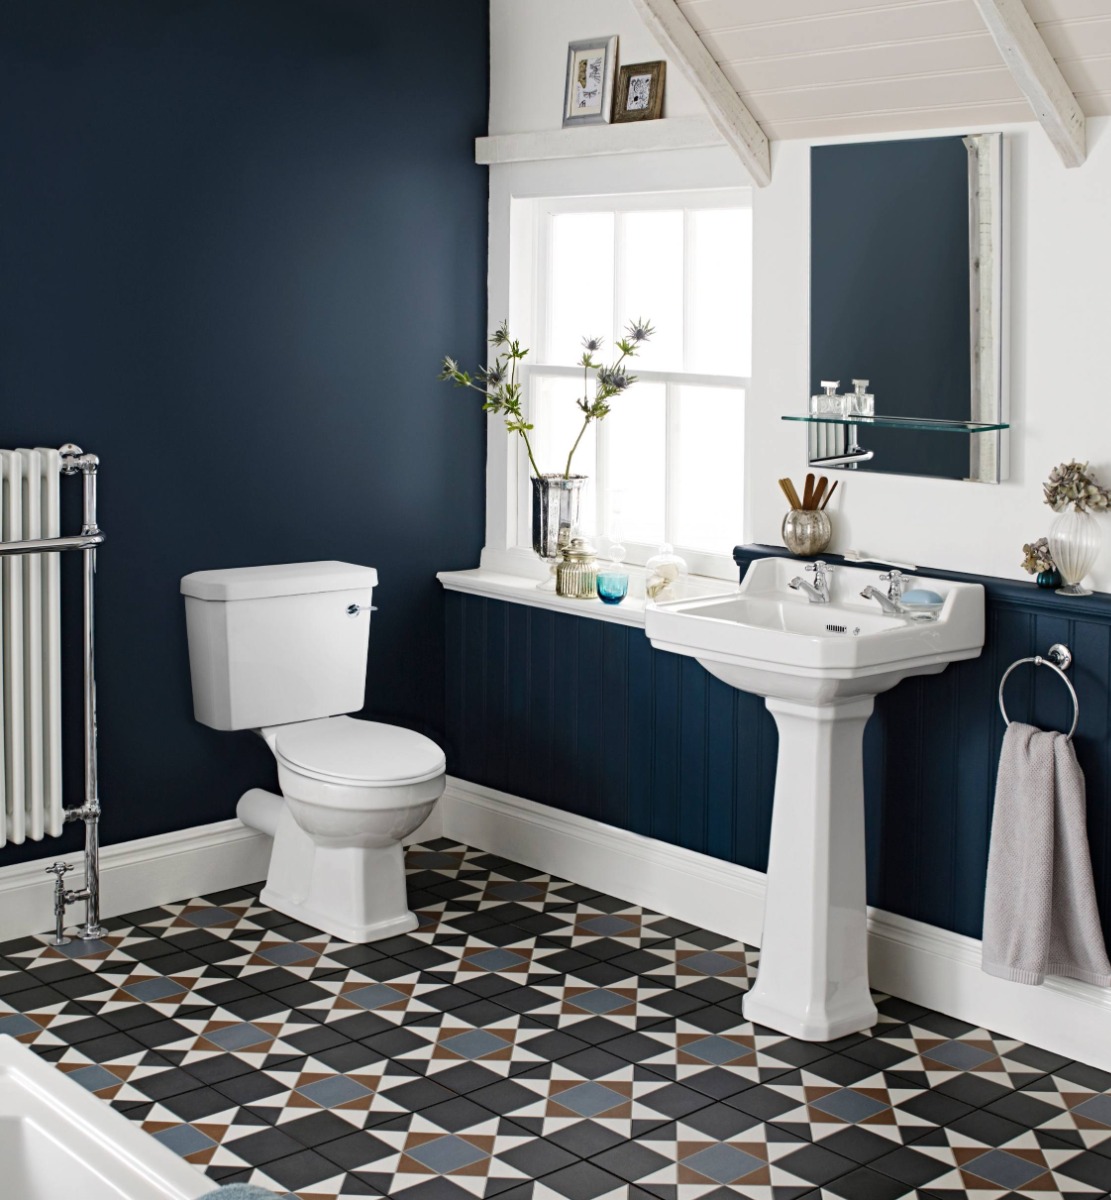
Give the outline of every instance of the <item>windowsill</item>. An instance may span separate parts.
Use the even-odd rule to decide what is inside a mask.
[[[609,605],[597,599],[579,600],[558,596],[554,590],[540,589],[536,584],[544,578],[542,564],[529,553],[530,565],[540,569],[531,574],[517,574],[484,566],[472,570],[441,572],[436,577],[446,590],[565,613],[574,616],[643,628],[645,621],[644,568],[627,566],[630,577],[629,595],[619,604]],[[738,584],[697,576],[688,576],[683,585],[683,598],[731,593]]]

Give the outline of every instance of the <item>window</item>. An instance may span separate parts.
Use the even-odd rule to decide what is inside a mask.
[[[751,206],[746,189],[515,201],[514,275],[517,321],[530,348],[524,379],[540,469],[561,472],[582,423],[575,399],[583,395],[582,338],[603,336],[602,361],[612,361],[614,344],[631,319],[649,318],[657,331],[631,365],[638,382],[613,402],[610,416],[590,426],[574,456],[573,471],[590,477],[583,499],[582,528],[602,543],[621,541],[630,563],[642,563],[664,542],[672,543],[699,573],[732,575],[731,548],[742,539],[744,402],[751,361]],[[528,545],[527,485],[521,472],[518,544]]]

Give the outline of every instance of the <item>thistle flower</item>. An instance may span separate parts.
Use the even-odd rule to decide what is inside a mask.
[[[483,409],[488,413],[502,417],[507,432],[521,437],[532,469],[538,478],[542,474],[533,454],[529,433],[534,429],[527,417],[522,385],[519,381],[518,364],[527,357],[529,350],[511,337],[507,320],[503,320],[489,337],[489,343],[500,350],[493,364],[478,368],[475,379],[461,369],[454,359],[445,356],[439,379],[452,381],[458,386],[469,388],[483,395]],[[583,395],[575,401],[584,419],[566,461],[563,478],[570,478],[572,459],[590,423],[604,419],[611,411],[608,401],[614,396],[624,393],[637,379],[622,366],[626,360],[637,355],[637,347],[655,333],[650,321],[639,319],[629,323],[626,336],[617,342],[615,349],[619,352],[612,365],[604,367],[591,356],[605,344],[602,337],[587,336],[582,338]],[[590,395],[589,374],[595,372],[594,396]]]
[[[649,340],[656,331],[649,321],[639,317],[637,320],[630,322],[627,328],[627,335],[630,341],[636,344]]]

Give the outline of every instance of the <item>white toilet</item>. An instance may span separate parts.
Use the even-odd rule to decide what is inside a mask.
[[[262,903],[352,943],[363,943],[407,932],[418,925],[407,904],[402,842],[429,817],[444,789],[446,763],[443,751],[430,739],[407,729],[345,716],[363,707],[372,595],[378,577],[375,569],[341,562],[327,561],[195,572],[183,578],[195,719],[218,730],[256,730],[275,754],[282,796],[253,788],[240,799],[236,813],[245,824],[274,836],[274,845]]]

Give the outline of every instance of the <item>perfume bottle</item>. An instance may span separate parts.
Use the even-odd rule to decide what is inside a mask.
[[[825,416],[840,416],[844,414],[844,402],[847,398],[837,393],[840,381],[827,381],[823,380],[820,385],[824,390],[822,394],[812,396],[810,404],[812,415]]]
[[[867,391],[870,381],[865,379],[853,379],[854,393],[845,397],[848,403],[848,415],[871,417],[875,415],[875,396]]]

